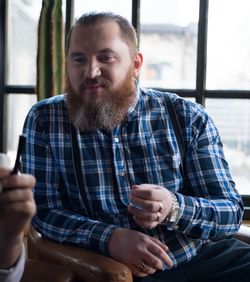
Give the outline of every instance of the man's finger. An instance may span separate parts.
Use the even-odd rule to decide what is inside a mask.
[[[8,190],[9,189],[16,189],[18,186],[18,189],[27,188],[25,189],[30,189],[34,187],[36,182],[35,178],[31,175],[23,174],[19,175],[12,175],[1,180],[0,181],[4,189]]]
[[[163,189],[163,187],[156,185],[146,184],[143,184],[139,185],[135,185],[132,187],[131,196],[135,196],[139,198],[148,200],[159,201],[162,199],[161,189]]]
[[[161,248],[155,248],[154,246],[150,246],[149,249],[149,251],[157,257],[161,259],[169,268],[171,268],[173,267],[173,263],[171,259],[170,258],[167,253],[169,249],[168,248],[167,246],[158,240],[152,237],[152,240]]]
[[[12,190],[8,189],[4,190],[4,191],[0,196],[0,202],[1,206],[7,206],[14,203],[29,201],[33,201],[33,195],[31,190],[25,189],[18,189],[20,188]]]

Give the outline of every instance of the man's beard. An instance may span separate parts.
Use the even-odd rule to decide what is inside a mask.
[[[132,75],[132,70],[130,70],[121,85],[115,89],[113,89],[108,81],[101,79],[101,83],[105,85],[105,91],[99,95],[103,95],[99,97],[93,96],[93,100],[88,99],[84,100],[81,96],[81,94],[74,91],[68,77],[67,78],[66,89],[68,100],[67,99],[68,105],[69,117],[75,126],[82,131],[93,131],[97,129],[110,131],[123,122],[129,108],[134,104],[136,95],[136,88],[133,76]],[[100,82],[97,78],[93,80],[85,81],[80,89],[83,89],[87,85]]]

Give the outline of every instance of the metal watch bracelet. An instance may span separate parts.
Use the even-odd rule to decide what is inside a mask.
[[[170,194],[172,199],[172,205],[171,209],[169,213],[163,221],[162,224],[165,224],[170,222],[174,222],[176,221],[179,209],[179,206],[178,201],[176,195],[172,192],[170,190]]]

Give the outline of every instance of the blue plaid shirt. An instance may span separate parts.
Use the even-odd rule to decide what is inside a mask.
[[[81,246],[108,255],[108,241],[115,228],[122,227],[143,232],[160,240],[169,246],[171,258],[175,267],[190,260],[208,240],[234,234],[238,230],[243,211],[242,200],[236,189],[223,153],[222,143],[214,123],[201,106],[173,94],[165,93],[150,89],[144,90],[138,88],[138,101],[128,114],[124,123],[110,132],[98,130],[92,133],[79,132],[70,122],[67,110],[67,95],[61,95],[38,102],[30,111],[24,124],[24,132],[29,137],[23,159],[24,172],[33,174],[37,180],[34,194],[37,205],[37,213],[33,220],[33,224],[45,237],[65,243]],[[179,219],[174,223],[161,224],[150,230],[144,229],[136,224],[127,210],[132,184],[150,183],[163,186],[176,194],[180,207]],[[181,124],[186,147],[186,155],[184,160],[184,180],[180,168],[180,152],[164,100],[164,95],[170,95]]]

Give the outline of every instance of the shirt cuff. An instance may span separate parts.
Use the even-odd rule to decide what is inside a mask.
[[[115,229],[118,227],[114,225],[109,225],[105,223],[100,222],[96,225],[95,225],[90,234],[89,240],[89,244],[91,249],[102,253],[103,254],[107,256],[109,256],[108,245],[110,237]]]
[[[14,266],[8,269],[0,269],[0,281],[3,282],[19,282],[22,276],[25,264],[25,251],[24,246],[23,244],[22,251],[22,252],[18,260]]]

